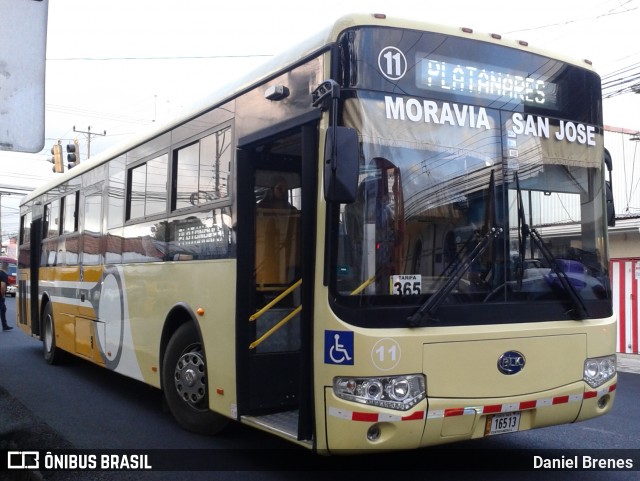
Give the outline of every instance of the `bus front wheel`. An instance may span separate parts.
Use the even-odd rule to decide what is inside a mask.
[[[214,434],[222,430],[228,423],[228,419],[209,410],[208,404],[209,390],[207,384],[207,369],[201,342],[196,327],[193,323],[186,323],[179,327],[171,338],[167,346],[163,362],[162,373],[163,389],[166,402],[172,414],[181,426],[189,431],[204,434]]]

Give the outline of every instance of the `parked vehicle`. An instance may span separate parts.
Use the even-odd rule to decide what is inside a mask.
[[[7,296],[15,297],[16,295],[17,287],[16,283],[17,277],[17,259],[10,257],[4,256],[0,256],[0,264],[5,262],[9,264],[9,267],[7,272],[8,276],[8,282],[6,292]]]

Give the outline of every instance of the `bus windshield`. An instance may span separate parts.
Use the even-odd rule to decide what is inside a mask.
[[[367,61],[348,67],[357,70],[360,90],[353,90],[343,106],[343,124],[359,131],[362,153],[356,202],[340,206],[333,284],[335,305],[345,319],[364,326],[425,325],[432,323],[463,324],[543,320],[580,319],[610,315],[606,231],[606,213],[603,197],[603,138],[597,98],[600,82],[596,75],[578,67],[520,52],[511,65],[512,49],[433,34],[420,34],[407,49],[381,46],[394,37],[388,32],[359,32],[379,40],[381,54],[376,65],[384,76],[385,70],[403,67],[392,62],[399,51],[407,63],[407,76],[386,85],[379,84],[380,75],[369,77]],[[366,314],[351,315],[349,307],[379,307]],[[392,63],[385,61],[385,47]],[[352,49],[359,43],[351,37]]]

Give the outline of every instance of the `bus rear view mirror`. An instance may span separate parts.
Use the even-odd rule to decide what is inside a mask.
[[[345,127],[334,126],[327,131],[325,146],[324,173],[324,192],[326,201],[349,204],[355,201],[356,196],[359,166],[359,142],[357,132],[353,129]]]
[[[615,206],[613,196],[613,192],[612,187],[610,181],[605,181],[606,197],[607,221],[607,225],[610,227],[614,227],[616,218],[615,217]]]
[[[607,223],[609,227],[615,227],[615,208],[613,191],[612,182],[612,173],[613,163],[611,155],[609,151],[605,147],[604,157],[603,161],[605,165],[608,172],[608,178],[605,182],[606,205]]]

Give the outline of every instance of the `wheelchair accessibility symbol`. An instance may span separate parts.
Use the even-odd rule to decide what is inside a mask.
[[[354,336],[352,331],[325,331],[325,342],[324,346],[325,358],[325,363],[329,364],[354,365]]]

